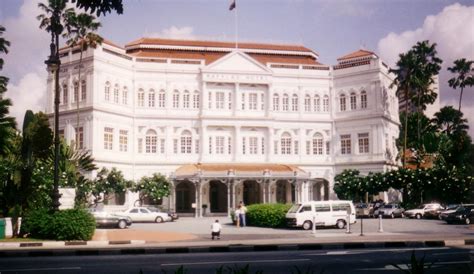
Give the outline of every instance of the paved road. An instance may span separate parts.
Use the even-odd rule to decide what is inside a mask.
[[[181,265],[189,274],[200,273],[216,273],[216,269],[222,266],[224,269],[231,268],[242,268],[248,265],[252,273],[258,270],[263,270],[263,273],[279,274],[288,273],[298,273],[297,268],[304,273],[333,273],[354,273],[358,274],[367,273],[401,273],[392,263],[406,270],[413,249],[409,248],[401,249],[367,249],[299,251],[216,253],[169,254],[147,255],[93,256],[84,256],[17,258],[0,258],[0,273],[33,273],[37,274],[48,273],[167,273],[174,273]],[[471,258],[474,254],[473,250],[468,249],[441,247],[443,248],[418,248],[415,253],[418,258],[425,256],[425,261],[431,268],[427,273],[438,274],[454,273],[461,274],[473,273],[474,268]],[[310,268],[313,272],[308,272]]]

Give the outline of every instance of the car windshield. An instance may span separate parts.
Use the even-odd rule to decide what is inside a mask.
[[[297,204],[293,205],[289,210],[288,213],[297,213],[299,208],[301,207],[301,204]]]
[[[417,207],[417,209],[421,209],[425,208],[425,205],[419,205],[421,206]]]
[[[460,206],[458,205],[449,205],[445,208],[448,210],[453,210],[458,208]]]

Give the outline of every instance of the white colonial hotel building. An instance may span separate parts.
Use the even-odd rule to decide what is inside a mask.
[[[168,176],[173,184],[171,196],[163,200],[163,205],[178,212],[195,214],[226,213],[240,201],[250,204],[257,203],[294,202],[337,198],[332,190],[335,175],[347,168],[359,169],[363,173],[389,170],[395,166],[397,151],[395,140],[399,135],[398,100],[394,90],[389,87],[394,77],[388,73],[388,68],[373,51],[359,50],[339,58],[334,66],[324,65],[318,62],[318,54],[304,46],[249,43],[241,43],[236,50],[233,43],[143,38],[121,47],[107,41],[97,48],[87,50],[78,80],[79,50],[61,49],[61,68],[60,77],[61,95],[59,124],[60,132],[68,141],[77,140],[81,148],[91,151],[97,165],[121,170],[127,178],[137,181],[143,176],[158,173]],[[125,207],[132,206],[138,197],[135,193],[128,194],[114,202]],[[48,113],[53,114],[53,77],[48,78]],[[76,101],[79,96],[80,124],[76,129]]]

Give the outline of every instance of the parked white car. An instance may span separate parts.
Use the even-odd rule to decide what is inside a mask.
[[[404,214],[406,217],[411,218],[422,219],[420,218],[424,217],[426,212],[431,211],[442,209],[444,208],[438,203],[430,203],[428,204],[424,204],[420,206],[417,208],[405,211]]]
[[[154,212],[144,207],[132,207],[120,214],[131,218],[133,222],[154,222],[159,223],[167,221],[172,221],[172,219],[167,213],[161,212]]]

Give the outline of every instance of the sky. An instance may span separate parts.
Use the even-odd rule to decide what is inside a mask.
[[[287,44],[301,44],[317,52],[322,63],[330,65],[336,64],[336,58],[361,48],[373,51],[390,66],[394,67],[400,53],[408,51],[417,41],[427,40],[437,43],[438,55],[443,61],[440,77],[440,92],[441,106],[452,105],[457,109],[460,91],[449,88],[447,82],[453,75],[446,70],[457,59],[464,58],[474,61],[474,0],[453,1],[449,0],[254,0],[237,0],[237,9],[229,11],[230,0],[124,0],[124,12],[121,16],[113,13],[98,18],[102,25],[99,32],[103,37],[121,46],[142,37],[153,37],[235,41],[235,22],[237,21],[239,41]],[[49,53],[49,34],[38,28],[37,15],[41,13],[37,6],[39,0],[0,0],[0,24],[6,27],[5,38],[11,42],[10,53],[4,57],[5,65],[2,74],[10,78],[7,96],[13,100],[12,113],[20,124],[26,109],[45,110],[46,68],[44,62]],[[470,135],[474,137],[474,87],[464,90],[462,110],[470,125]]]

